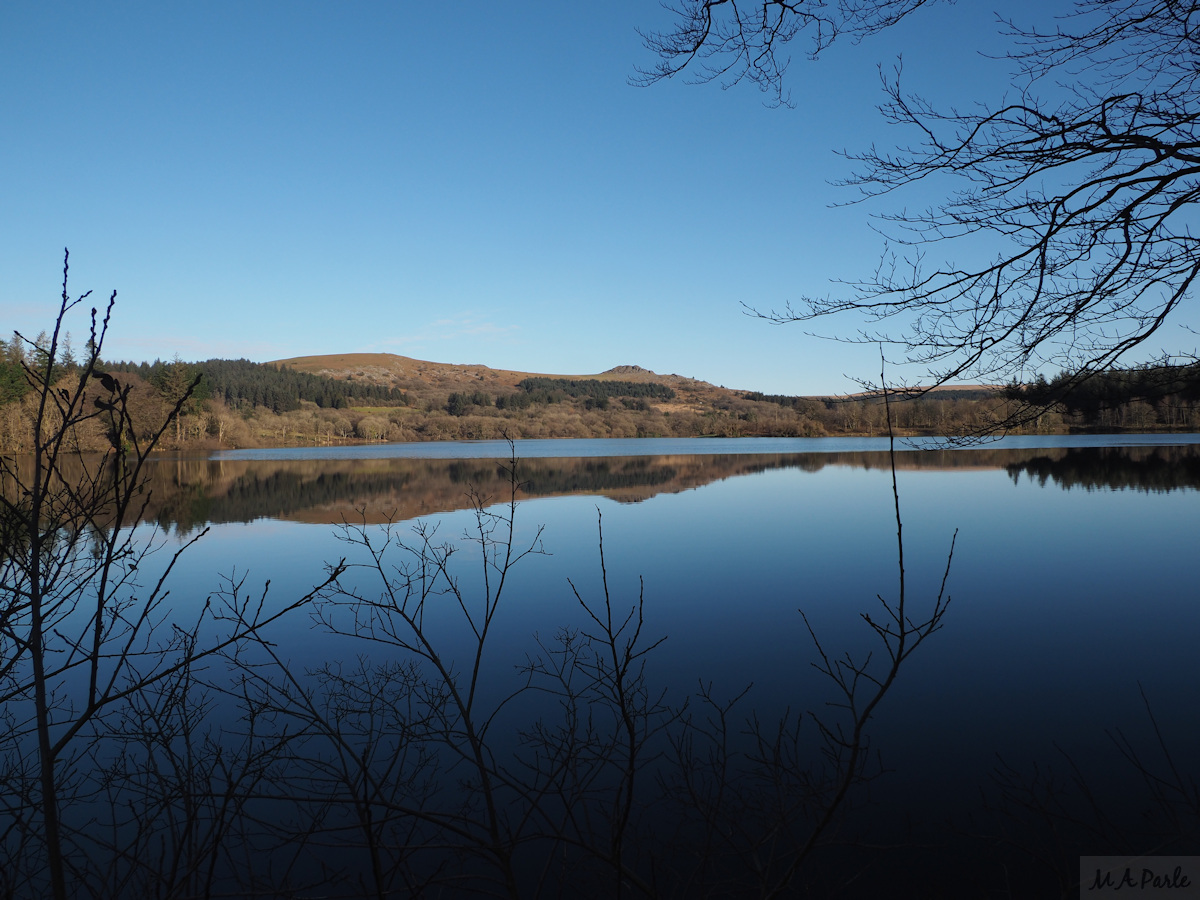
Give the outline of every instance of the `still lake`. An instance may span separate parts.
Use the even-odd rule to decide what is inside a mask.
[[[1200,435],[1015,437],[970,449],[914,449],[899,441],[896,459],[908,597],[914,617],[933,606],[958,531],[946,587],[951,600],[942,628],[912,656],[875,718],[871,741],[889,772],[861,797],[870,840],[946,847],[959,865],[968,846],[985,868],[1001,833],[1037,845],[1040,824],[980,813],[1003,800],[995,771],[1007,765],[1026,783],[1050,770],[1066,784],[1077,768],[1118,818],[1136,817],[1145,798],[1140,776],[1116,750],[1112,737],[1124,733],[1152,767],[1161,759],[1143,693],[1178,763],[1200,761],[1200,725],[1196,722],[1200,505]],[[875,614],[897,591],[897,539],[886,439],[687,439],[620,441],[518,441],[515,450],[524,487],[516,514],[518,541],[531,541],[540,527],[545,555],[530,556],[515,570],[488,655],[486,673],[500,691],[534,643],[582,620],[568,580],[586,597],[601,591],[597,520],[602,518],[604,555],[615,606],[629,608],[644,590],[646,635],[667,638],[650,656],[649,673],[677,701],[710,682],[717,697],[731,697],[753,684],[740,709],[769,717],[786,709],[823,711],[834,694],[811,664],[817,657],[800,609],[829,653],[862,656],[874,647],[861,613]],[[468,489],[502,500],[507,443],[483,442],[245,451],[158,459],[152,471],[156,525],[176,542],[207,525],[211,532],[186,554],[174,580],[176,604],[198,603],[234,570],[280,597],[302,593],[322,578],[323,564],[348,554],[334,527],[340,521],[426,523],[449,541],[472,525]],[[327,636],[299,617],[274,637],[289,659],[307,666],[339,651]],[[1093,837],[1069,843],[1058,862],[1076,852],[1144,852],[1142,845],[1114,848]],[[1175,835],[1169,852],[1200,853],[1193,833]],[[478,558],[464,546],[462,578],[469,590]],[[1042,874],[1048,896],[1056,884],[1048,870]]]

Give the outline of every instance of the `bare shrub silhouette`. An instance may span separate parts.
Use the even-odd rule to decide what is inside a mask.
[[[437,889],[501,896],[782,896],[795,892],[843,827],[855,790],[881,773],[868,739],[868,724],[913,651],[940,627],[947,608],[946,582],[929,606],[916,615],[907,594],[898,493],[893,475],[900,585],[895,600],[879,598],[882,614],[863,614],[882,660],[829,654],[810,626],[819,672],[836,688],[832,714],[786,715],[775,723],[741,711],[746,692],[722,704],[709,686],[694,698],[673,701],[647,674],[646,663],[664,638],[645,634],[645,594],[623,602],[610,586],[599,521],[599,595],[591,597],[568,582],[583,623],[560,629],[515,668],[492,649],[515,566],[541,552],[541,529],[517,543],[518,462],[507,463],[508,493],[499,504],[476,493],[468,554],[423,522],[406,535],[394,524],[344,526],[341,537],[351,545],[346,569],[314,608],[320,625],[333,637],[364,649],[354,666],[325,662],[300,673],[268,643],[262,646],[273,665],[247,669],[258,707],[292,738],[270,795],[279,809],[278,847],[309,846],[316,854],[305,878],[338,882],[371,897]],[[474,578],[457,564],[467,554]]]
[[[1146,715],[1144,722],[1106,730],[1108,757],[1098,754],[1084,761],[1055,742],[1052,756],[1022,764],[998,756],[987,790],[985,811],[992,815],[992,829],[981,837],[1007,848],[1015,869],[1030,873],[1028,881],[1052,885],[1057,897],[1075,897],[1081,888],[1078,857],[1106,855],[1123,858],[1190,855],[1200,839],[1200,790],[1193,768],[1184,763],[1143,688],[1138,685]],[[1115,787],[1096,766],[1110,765],[1121,774],[1121,784]]]
[[[205,775],[178,757],[202,734],[196,729],[205,704],[194,690],[196,672],[315,596],[311,593],[272,609],[266,602],[229,604],[216,597],[188,616],[169,605],[169,576],[182,554],[206,532],[201,531],[174,549],[135,526],[150,497],[145,490],[146,461],[188,398],[186,393],[145,441],[131,416],[128,387],[98,367],[116,295],[112,294],[101,320],[93,308],[86,354],[73,366],[59,358],[64,321],[91,293],[71,299],[67,283],[69,257],[65,256],[61,302],[52,334],[44,345],[35,344],[22,369],[36,405],[29,456],[0,457],[0,700],[6,727],[0,738],[0,865],[10,894],[59,898],[86,893],[121,895],[146,866],[141,850],[149,836],[144,826],[169,819],[165,804],[181,817],[179,829],[156,833],[154,842],[173,863],[153,876],[167,894],[190,882],[215,848],[196,843],[204,822],[195,803],[201,796],[180,781],[161,799],[143,791],[153,774],[156,789],[171,783],[164,764],[193,780]],[[108,450],[68,468],[67,459],[81,459],[79,434],[99,428],[107,436]]]
[[[917,614],[907,592],[899,496],[892,464],[898,559],[898,591],[863,619],[875,641],[875,656],[835,655],[809,629],[819,671],[836,692],[830,712],[761,720],[748,710],[745,690],[724,702],[712,686],[674,700],[646,667],[664,637],[647,633],[643,586],[630,598],[611,585],[598,521],[599,586],[592,593],[568,582],[578,622],[540,640],[523,660],[503,658],[499,642],[518,567],[543,552],[540,528],[523,537],[516,518],[521,485],[514,448],[500,502],[472,490],[472,526],[459,542],[443,540],[435,525],[345,524],[348,557],[330,566],[312,590],[279,603],[232,575],[201,604],[174,605],[169,583],[178,561],[207,532],[202,528],[174,545],[138,524],[150,503],[145,466],[187,396],[145,441],[128,405],[128,389],[99,363],[111,309],[93,323],[83,362],[73,369],[58,365],[58,335],[66,316],[88,296],[69,298],[64,264],[63,296],[53,337],[24,371],[39,404],[32,456],[0,458],[0,717],[0,887],[7,896],[93,897],[332,896],[783,896],[815,884],[824,853],[849,828],[846,815],[859,789],[879,774],[867,728],[912,654],[943,623],[947,586]],[[306,669],[294,664],[276,644],[271,625],[308,608],[332,652]],[[99,428],[109,436],[110,450],[86,459],[72,433]]]

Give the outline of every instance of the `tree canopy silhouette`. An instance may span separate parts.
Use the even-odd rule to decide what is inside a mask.
[[[933,381],[1025,379],[1045,365],[1068,370],[1081,383],[1143,345],[1187,300],[1200,267],[1200,240],[1193,233],[1194,203],[1200,190],[1200,2],[1170,0],[1064,0],[1065,13],[1048,31],[998,19],[1002,34],[1010,40],[1011,81],[1002,95],[962,113],[904,90],[899,66],[884,75],[884,118],[915,136],[915,142],[892,150],[872,148],[850,155],[859,168],[845,183],[875,197],[946,175],[959,185],[928,210],[883,216],[880,226],[890,245],[875,273],[845,283],[843,296],[799,299],[760,315],[776,321],[804,321],[844,312],[867,316],[868,327],[845,340],[885,343],[924,368]],[[675,28],[642,35],[660,62],[637,79],[644,84],[690,71],[698,80],[749,81],[786,104],[787,47],[799,38],[809,37],[808,52],[814,56],[844,33],[862,38],[934,3],[929,0],[834,0],[825,4],[771,0],[756,5],[733,0],[687,0],[674,6]],[[981,246],[988,249],[982,262],[963,267],[940,259]],[[1179,356],[1154,352],[1159,363],[1180,362]]]

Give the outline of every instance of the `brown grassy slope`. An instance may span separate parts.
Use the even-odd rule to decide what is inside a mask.
[[[420,360],[393,354],[358,353],[299,357],[272,361],[272,365],[284,365],[295,370],[340,379],[353,378],[397,388],[423,399],[436,397],[442,399],[451,392],[470,392],[482,390],[495,394],[516,391],[520,381],[532,377],[656,382],[672,387],[678,394],[675,403],[664,406],[711,406],[715,401],[738,398],[741,392],[715,386],[706,382],[673,374],[661,375],[638,366],[622,365],[598,374],[549,374],[496,369],[477,364],[452,364]]]
[[[433,389],[455,391],[503,388],[516,389],[517,382],[534,374],[493,369],[480,365],[460,365],[432,362],[386,353],[358,353],[301,357],[272,361],[276,365],[285,365],[295,370],[342,379],[349,377],[411,391]]]
[[[438,363],[390,354],[345,354],[294,358],[275,362],[309,373],[403,389],[409,398],[405,414],[388,413],[394,425],[402,429],[393,440],[442,440],[495,437],[504,432],[520,437],[698,436],[817,436],[831,434],[880,434],[885,430],[878,395],[862,394],[846,403],[825,404],[824,398],[803,398],[800,403],[779,405],[767,400],[746,399],[745,392],[674,374],[662,375],[638,366],[619,366],[593,375],[551,375],[491,368],[483,365]],[[446,417],[446,405],[451,392],[482,392],[494,398],[518,392],[519,381],[529,377],[611,380],[661,383],[674,389],[675,397],[671,401],[651,400],[635,411],[620,401],[603,410],[592,410],[583,399],[516,411],[473,407],[465,417]],[[895,426],[900,434],[962,433],[982,426],[981,416],[992,416],[977,402],[987,395],[982,391],[979,397],[942,404],[927,402],[896,411]],[[952,390],[972,390],[965,386],[947,386]]]

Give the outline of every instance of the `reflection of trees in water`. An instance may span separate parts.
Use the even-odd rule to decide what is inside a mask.
[[[1173,446],[1169,447],[1108,448],[1079,448],[1040,453],[1032,458],[1005,466],[1014,483],[1019,483],[1022,474],[1043,486],[1051,482],[1064,489],[1081,487],[1086,490],[1111,489],[1127,489],[1148,492],[1162,492],[1200,488],[1200,457],[1195,446]]]
[[[375,522],[389,516],[402,519],[469,508],[468,488],[486,496],[504,492],[506,475],[499,461],[490,459],[443,460],[427,459],[229,461],[163,457],[149,466],[151,498],[146,517],[164,530],[187,534],[209,522],[247,522],[267,518],[336,523],[364,508]],[[716,481],[782,469],[816,473],[829,466],[881,471],[888,467],[886,452],[853,451],[849,452],[742,455],[738,454],[526,459],[519,464],[524,496],[602,495],[620,503],[637,503],[659,494],[691,490]],[[1005,470],[1016,483],[1024,475],[1043,485],[1163,491],[1200,488],[1200,448],[1192,446],[1157,446],[1132,448],[919,450],[897,452],[897,468],[912,470]]]
[[[393,515],[402,519],[470,507],[468,488],[488,497],[503,489],[505,474],[496,460],[474,460],[275,461],[226,463],[214,460],[201,470],[191,469],[186,480],[171,475],[169,463],[153,477],[152,517],[160,527],[185,533],[208,522],[248,522],[263,518],[293,518],[334,523],[364,507],[374,516]],[[781,461],[762,462],[746,456],[717,459],[699,456],[522,460],[522,492],[530,498],[572,494],[602,494],[620,502],[637,502],[659,493],[687,490],[724,477],[783,466]]]
[[[681,472],[677,467],[669,463],[659,465],[653,463],[652,458],[644,457],[631,459],[582,459],[583,466],[567,465],[550,465],[533,473],[525,480],[524,489],[528,494],[539,496],[578,493],[601,493],[606,494],[639,488],[660,488],[664,491],[679,490],[674,484],[680,480]],[[626,502],[637,502],[661,491],[653,490],[622,498]]]
[[[252,470],[232,482],[222,494],[211,501],[210,506],[213,517],[209,521],[230,521],[247,522],[262,518],[280,518],[301,510],[342,503],[355,504],[358,497],[384,497],[404,488],[410,483],[413,474],[404,472],[394,473],[332,471],[312,477],[304,472],[285,469],[260,474]]]

